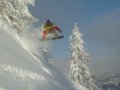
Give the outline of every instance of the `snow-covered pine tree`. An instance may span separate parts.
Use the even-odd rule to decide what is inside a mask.
[[[28,9],[28,5],[33,5],[34,7],[34,0],[0,0],[0,17],[4,17],[7,21],[12,27],[17,28],[18,32],[21,32],[26,26],[31,24],[37,21],[38,20],[34,18],[31,14]]]
[[[90,73],[89,69],[86,65],[89,60],[88,53],[87,53],[85,48],[84,47],[84,43],[82,37],[83,37],[82,33],[80,33],[78,28],[76,23],[75,26],[73,30],[72,31],[72,35],[69,37],[70,41],[70,60],[71,58],[70,65],[70,76],[73,81],[89,89],[90,90],[97,90],[97,88],[95,84],[94,85],[93,80]]]

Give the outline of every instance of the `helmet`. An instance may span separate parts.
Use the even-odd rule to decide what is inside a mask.
[[[48,18],[47,23],[50,23],[50,20]]]

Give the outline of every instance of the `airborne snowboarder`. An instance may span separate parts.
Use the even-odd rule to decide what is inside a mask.
[[[42,38],[43,40],[48,39],[53,39],[51,40],[63,38],[63,36],[58,35],[56,31],[59,31],[61,33],[62,32],[61,29],[49,20],[47,20],[44,26],[44,28],[42,32]],[[46,35],[51,34],[51,33],[55,35],[51,38],[46,38]]]

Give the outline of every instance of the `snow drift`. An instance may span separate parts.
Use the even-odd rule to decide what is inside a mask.
[[[28,33],[23,34],[23,36],[19,37],[17,34],[17,30],[16,30],[7,24],[7,22],[2,18],[0,18],[0,90],[88,90],[83,87],[79,85],[74,84],[74,83],[56,68],[52,66],[52,65],[45,61],[41,51],[41,47],[47,47],[45,46],[46,44],[44,43],[50,43],[48,42],[38,42],[38,40],[36,40],[34,34],[32,37],[32,34]]]

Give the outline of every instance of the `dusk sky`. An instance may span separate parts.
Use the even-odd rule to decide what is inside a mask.
[[[80,32],[84,35],[83,39],[85,43],[85,47],[90,54],[91,58],[90,66],[92,71],[96,74],[97,73],[98,74],[106,72],[115,72],[120,71],[120,45],[120,19],[120,0],[36,0],[35,7],[30,7],[30,10],[33,16],[39,20],[37,24],[38,28],[41,24],[45,23],[47,19],[49,19],[61,28],[65,37],[64,39],[53,41],[52,53],[53,57],[54,57],[59,60],[68,60],[69,58],[69,37],[71,34],[71,30],[73,29],[74,25],[77,21]]]

